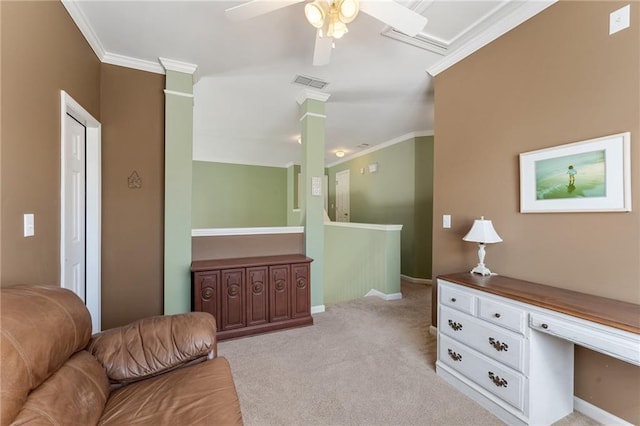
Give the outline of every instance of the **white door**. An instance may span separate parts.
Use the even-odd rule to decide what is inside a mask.
[[[65,118],[64,150],[63,157],[65,173],[64,189],[64,210],[66,214],[64,218],[61,231],[65,249],[62,279],[62,287],[72,289],[86,304],[86,197],[86,127],[67,114]]]
[[[340,172],[336,173],[336,222],[350,222],[350,210],[349,187],[349,182],[350,174],[348,169]]]
[[[101,330],[101,124],[79,104],[65,92],[60,91],[60,137],[61,157],[60,174],[61,178],[60,247],[60,282],[62,287],[71,289],[79,295],[85,303],[91,315],[93,334]]]

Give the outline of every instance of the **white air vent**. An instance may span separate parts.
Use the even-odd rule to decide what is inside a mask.
[[[326,87],[329,83],[325,81],[312,77],[305,76],[301,75],[296,75],[293,83],[311,87],[318,89],[322,89]]]
[[[369,144],[367,143],[363,143],[358,145],[357,144],[357,148],[365,148],[369,147]]]

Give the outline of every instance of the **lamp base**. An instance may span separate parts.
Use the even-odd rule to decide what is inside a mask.
[[[482,263],[479,263],[476,267],[471,270],[471,273],[474,273],[479,274],[485,276],[491,275],[492,274],[490,270]]]

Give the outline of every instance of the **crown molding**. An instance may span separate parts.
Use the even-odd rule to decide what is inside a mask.
[[[165,75],[165,69],[157,62],[149,61],[107,52],[102,59],[102,62],[105,63],[130,68]]]
[[[411,132],[374,146],[367,149],[342,158],[332,163],[327,164],[325,167],[332,167],[337,165],[354,159],[391,146],[403,142],[407,141],[410,139],[428,136],[434,136],[434,133],[431,129],[426,131],[421,131]]]
[[[320,101],[325,102],[329,99],[330,95],[329,93],[322,92],[314,90],[307,89],[305,88],[300,92],[296,98],[297,104],[301,105],[308,99]]]
[[[61,2],[92,49],[100,61],[103,62],[106,52],[102,44],[93,30],[84,14],[78,6],[76,1],[70,0],[61,0]]]
[[[158,57],[159,61],[164,69],[167,71],[172,71],[184,73],[193,75],[196,71],[198,67],[196,64],[193,64],[166,58]]]
[[[555,3],[558,0],[540,0],[536,1],[528,1],[516,10],[480,34],[449,54],[426,70],[433,77],[457,63],[478,50],[506,33]]]

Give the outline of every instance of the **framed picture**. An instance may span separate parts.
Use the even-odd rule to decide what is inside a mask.
[[[520,213],[565,212],[620,212],[631,211],[630,132],[622,133],[520,154]]]

